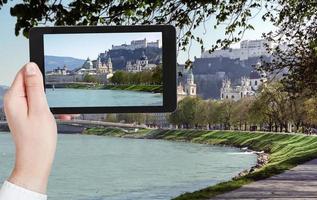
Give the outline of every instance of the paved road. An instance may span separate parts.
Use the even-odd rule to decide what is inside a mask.
[[[317,159],[311,161],[296,167],[279,175],[274,176],[270,178],[252,183],[244,186],[234,191],[224,194],[218,196],[211,199],[223,200],[227,200],[231,199],[236,200],[260,200],[264,199],[287,200],[303,200],[305,199],[310,200],[314,199],[317,200]]]

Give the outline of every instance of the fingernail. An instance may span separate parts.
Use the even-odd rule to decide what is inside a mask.
[[[34,65],[30,64],[29,63],[26,67],[26,74],[29,76],[35,75],[36,73],[36,69]]]

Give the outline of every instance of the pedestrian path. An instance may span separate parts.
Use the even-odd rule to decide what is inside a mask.
[[[260,200],[264,199],[287,200],[310,200],[314,199],[317,200],[317,159],[313,160],[298,166],[281,174],[271,177],[267,179],[258,181],[244,186],[236,190],[217,196],[211,199],[222,200],[233,200],[237,199],[242,200]]]

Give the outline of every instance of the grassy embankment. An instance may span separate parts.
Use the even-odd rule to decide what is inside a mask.
[[[112,85],[94,84],[89,84],[77,83],[73,83],[65,86],[66,88],[81,89],[99,89],[118,90],[139,91],[143,92],[162,93],[163,91],[163,86],[161,85]]]
[[[246,184],[272,176],[283,172],[296,166],[312,159],[317,158],[317,137],[312,136],[284,134],[249,132],[219,131],[180,130],[142,130],[138,133],[133,133],[125,132],[119,129],[103,128],[94,128],[86,130],[85,134],[107,135],[119,137],[131,137],[138,138],[159,139],[200,143],[219,145],[225,145],[237,147],[248,147],[253,150],[258,151],[264,151],[270,154],[269,161],[264,167],[254,172],[232,180],[214,185],[192,193],[187,193],[173,199],[175,200],[190,200],[207,199],[223,193],[237,189]]]

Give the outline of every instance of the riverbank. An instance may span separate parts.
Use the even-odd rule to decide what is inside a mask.
[[[142,129],[137,132],[131,132],[120,129],[104,128],[94,128],[85,130],[84,134],[105,135],[109,136],[135,138],[142,139],[158,139],[200,143],[216,145],[221,145],[232,146],[240,148],[248,147],[248,149],[259,152],[263,152],[269,154],[268,162],[263,166],[258,169],[251,170],[249,173],[241,174],[229,181],[217,184],[192,193],[186,193],[178,197],[174,198],[174,200],[189,200],[208,199],[217,195],[225,193],[239,188],[244,185],[276,175],[281,173],[307,161],[317,158],[317,137],[292,134],[283,134],[251,132],[219,131],[185,130],[150,130]]]
[[[64,86],[64,88],[79,89],[98,89],[117,90],[122,90],[133,91],[146,92],[159,93],[163,93],[163,86],[161,85],[112,85],[94,84],[90,84],[76,83],[72,83]]]

